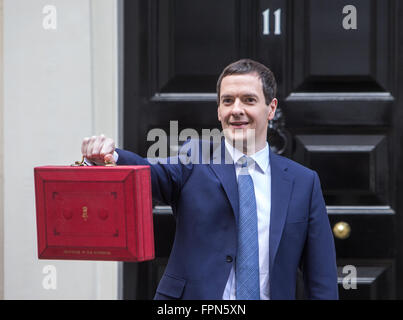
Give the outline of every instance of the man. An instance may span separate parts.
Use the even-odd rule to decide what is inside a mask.
[[[209,153],[202,152],[201,157],[210,156],[209,162],[201,161],[199,155],[192,156],[192,161],[171,161],[154,164],[129,151],[116,149],[112,140],[102,136],[83,139],[82,152],[87,159],[99,164],[117,161],[118,165],[151,165],[152,190],[154,197],[172,206],[176,222],[175,240],[168,263],[155,295],[155,299],[294,299],[298,269],[302,269],[306,297],[310,299],[338,299],[337,274],[334,244],[318,177],[315,172],[270,151],[267,141],[268,120],[273,119],[277,105],[275,80],[271,71],[260,63],[244,58],[226,67],[218,80],[218,118],[224,131],[225,139],[216,146],[207,142]],[[229,155],[231,160],[229,164],[224,160]],[[206,142],[202,142],[196,146],[205,147]],[[200,149],[191,147],[190,153]]]

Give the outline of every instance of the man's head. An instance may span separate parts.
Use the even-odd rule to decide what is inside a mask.
[[[227,66],[223,71],[219,77],[217,84],[217,102],[219,106],[220,102],[221,83],[223,78],[232,75],[236,75],[256,73],[262,82],[262,88],[265,98],[267,106],[276,97],[277,91],[277,84],[274,75],[271,70],[262,64],[253,60],[249,59],[241,59]]]
[[[268,121],[273,119],[277,105],[276,92],[276,82],[273,73],[266,67],[259,63],[249,59],[242,59],[227,66],[219,77],[217,85],[218,103],[218,118],[222,125],[227,140],[237,147],[241,146],[243,153],[251,153],[259,151],[266,146]]]

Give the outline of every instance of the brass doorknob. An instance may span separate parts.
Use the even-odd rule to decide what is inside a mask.
[[[351,230],[351,229],[350,225],[346,222],[341,221],[337,223],[336,223],[333,228],[333,233],[336,238],[341,239],[346,239],[350,236]]]

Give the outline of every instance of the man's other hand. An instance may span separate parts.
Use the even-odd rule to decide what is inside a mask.
[[[115,149],[115,142],[110,138],[105,137],[103,134],[99,136],[93,136],[89,138],[84,138],[82,143],[81,150],[83,156],[88,160],[92,162],[96,165],[115,164],[115,161],[113,156]]]

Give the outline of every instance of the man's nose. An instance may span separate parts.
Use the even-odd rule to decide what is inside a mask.
[[[243,105],[239,98],[237,98],[234,103],[233,105],[232,112],[235,115],[243,114],[244,110],[243,109]]]

